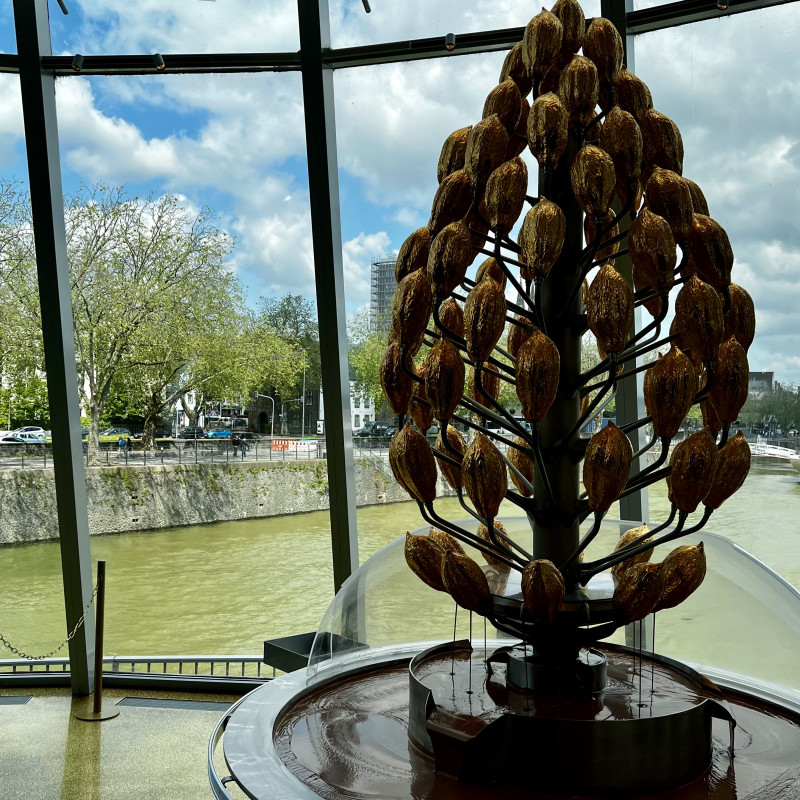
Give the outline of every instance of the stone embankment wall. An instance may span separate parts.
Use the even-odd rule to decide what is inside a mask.
[[[86,469],[90,534],[115,533],[324,510],[329,507],[327,468],[325,461],[216,464],[192,464],[145,467],[97,467]],[[0,470],[0,545],[59,538],[53,469]],[[356,501],[358,506],[404,501],[409,499],[407,493],[370,462],[355,462]]]

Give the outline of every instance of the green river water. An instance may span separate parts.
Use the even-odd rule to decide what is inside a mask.
[[[107,561],[106,655],[189,654],[260,654],[264,639],[315,630],[333,595],[328,512],[317,513],[96,537],[91,540],[92,558]],[[786,465],[754,466],[743,488],[714,515],[707,529],[728,536],[781,574],[800,589],[800,472]],[[0,548],[0,633],[18,647],[36,655],[50,650],[65,638],[59,545],[54,542]],[[358,516],[360,559],[364,560],[398,536],[422,524],[415,504],[404,503],[359,509]],[[666,517],[668,508],[664,483],[650,488],[651,521],[654,525]],[[453,498],[436,502],[441,515],[454,519],[466,516]],[[612,541],[597,541],[587,554],[591,560],[612,548]],[[413,625],[418,609],[408,608],[407,623]],[[442,621],[441,632],[452,630],[452,622]],[[516,515],[513,506],[501,512]]]

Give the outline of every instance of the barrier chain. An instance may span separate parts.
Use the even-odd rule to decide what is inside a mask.
[[[91,596],[81,616],[65,640],[55,649],[49,653],[36,656],[30,655],[16,648],[0,633],[0,643],[16,655],[25,660],[34,661],[44,660],[52,657],[66,646],[69,641],[73,639],[79,629],[84,622],[87,614],[92,606],[100,585],[101,580],[99,575]]]

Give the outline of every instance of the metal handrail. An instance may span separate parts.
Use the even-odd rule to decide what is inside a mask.
[[[276,670],[273,666],[271,675],[262,675],[263,656],[259,655],[149,655],[145,656],[111,656],[103,658],[104,672],[128,672],[141,674],[211,676],[222,676],[222,672],[215,673],[215,665],[224,665],[224,676],[230,676],[232,665],[239,667],[241,672],[236,676],[267,680],[276,677]],[[0,659],[0,679],[6,674],[34,673],[69,672],[69,660],[66,656],[38,660],[10,659]],[[245,670],[249,664],[255,664],[255,675],[248,675]],[[167,670],[168,665],[176,665],[177,673]],[[208,673],[200,671],[201,665],[208,665]],[[184,669],[188,666],[195,667],[193,671]],[[141,665],[147,666],[144,670],[136,669]],[[157,670],[159,664],[162,668]]]

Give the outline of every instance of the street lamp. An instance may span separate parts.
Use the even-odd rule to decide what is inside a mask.
[[[257,400],[257,399],[262,398],[270,399],[272,403],[271,428],[271,438],[274,438],[274,425],[275,403],[274,399],[271,396],[260,394],[257,390],[253,392],[253,398]]]

